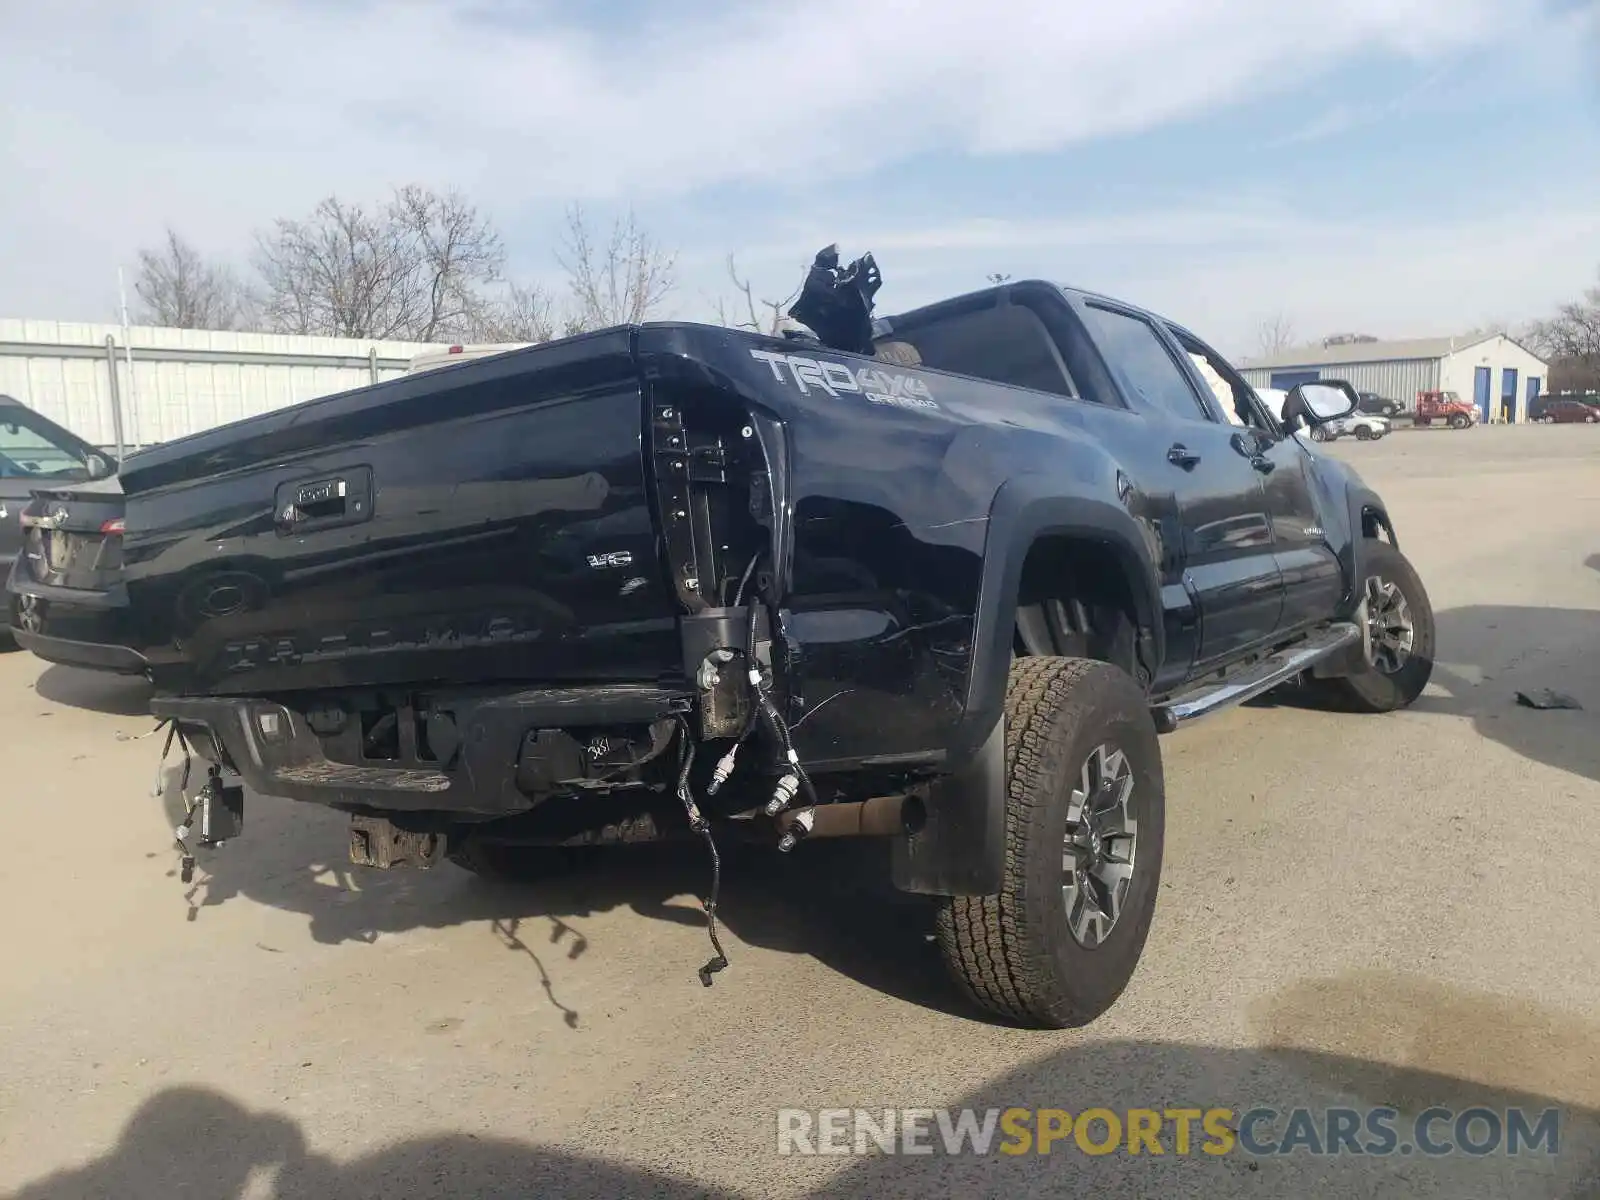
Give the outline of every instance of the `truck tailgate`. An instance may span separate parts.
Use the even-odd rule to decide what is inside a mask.
[[[190,693],[236,693],[515,679],[570,680],[651,679],[679,664],[675,601],[658,558],[642,447],[643,397],[626,330],[534,348],[331,397],[158,447],[131,460],[121,476],[127,499],[123,576],[157,685]]]

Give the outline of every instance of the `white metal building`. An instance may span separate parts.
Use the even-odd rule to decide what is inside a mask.
[[[314,398],[362,386],[405,373],[414,355],[444,347],[421,343],[132,326],[125,341],[119,325],[0,319],[0,390],[103,448],[149,445]]]
[[[1505,334],[1474,335],[1394,341],[1365,338],[1331,339],[1325,343],[1290,349],[1268,357],[1244,360],[1239,369],[1252,386],[1287,388],[1320,378],[1346,380],[1359,392],[1373,392],[1413,408],[1418,391],[1453,391],[1478,407],[1482,421],[1525,421],[1528,401],[1542,392],[1548,375],[1547,362]]]

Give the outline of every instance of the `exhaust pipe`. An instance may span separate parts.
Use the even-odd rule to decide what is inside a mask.
[[[819,805],[791,811],[783,816],[784,831],[777,846],[787,853],[804,838],[891,837],[912,834],[921,828],[927,818],[921,795],[913,794],[877,797],[863,801]]]

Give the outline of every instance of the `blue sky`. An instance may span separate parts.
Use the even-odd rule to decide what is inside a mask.
[[[723,260],[733,251],[761,294],[782,296],[816,247],[837,239],[848,254],[873,249],[885,271],[884,312],[981,285],[988,271],[1065,280],[1146,303],[1189,323],[1235,356],[1254,351],[1260,322],[1281,312],[1306,339],[1351,329],[1399,337],[1536,317],[1593,282],[1600,267],[1600,4],[1533,0],[1124,0],[1114,7],[1077,0],[883,0],[865,9],[837,0],[810,3],[482,0],[243,0],[136,6],[102,0],[60,0],[50,5],[7,5],[0,59],[0,263],[0,313],[96,321],[110,316],[116,271],[171,224],[213,255],[243,259],[252,229],[307,210],[324,194],[376,200],[395,182],[465,189],[503,228],[517,275],[551,281],[563,205],[580,200],[600,219],[627,207],[680,258],[671,314],[697,318],[730,293]]]

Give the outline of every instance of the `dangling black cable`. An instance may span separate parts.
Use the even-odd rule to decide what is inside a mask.
[[[747,661],[754,702],[751,717],[739,740],[743,742],[759,720],[765,720],[770,733],[783,750],[782,771],[793,774],[805,792],[809,803],[814,806],[818,803],[816,791],[793,746],[788,726],[772,701],[756,655],[758,634],[757,597],[752,597],[748,625],[747,648]]]
[[[708,936],[715,953],[698,971],[703,986],[712,987],[712,976],[728,967],[729,962],[718,936],[716,916],[720,889],[720,856],[708,822],[694,801],[690,788],[690,776],[695,756],[695,747],[688,722],[680,714],[678,722],[681,737],[680,764],[677,792],[692,830],[701,834],[707,845],[712,863],[712,880],[710,892],[702,904],[707,918]]]

